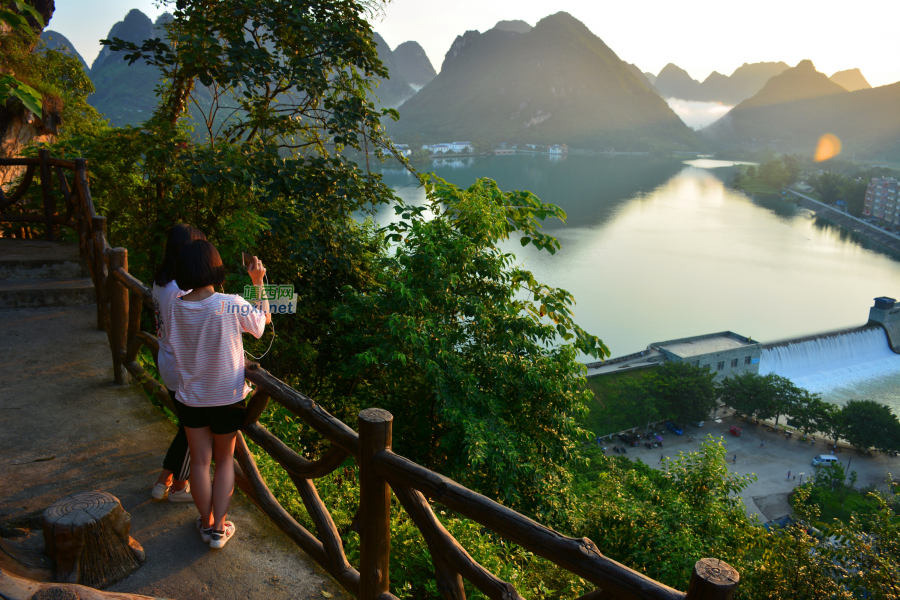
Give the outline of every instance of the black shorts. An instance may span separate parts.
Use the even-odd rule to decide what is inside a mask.
[[[187,405],[175,399],[175,403],[181,425],[187,428],[198,428],[209,427],[213,434],[227,434],[236,432],[242,427],[246,405],[244,400],[228,405],[200,407]]]

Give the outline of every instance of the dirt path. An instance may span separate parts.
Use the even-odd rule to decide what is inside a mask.
[[[351,598],[338,585],[267,520],[237,490],[229,516],[237,525],[237,535],[222,551],[210,551],[194,530],[195,506],[151,500],[150,491],[176,427],[148,402],[139,388],[113,385],[110,353],[105,333],[96,329],[94,305],[74,307],[0,310],[0,455],[0,523],[38,528],[27,540],[39,544],[39,516],[44,507],[72,492],[96,489],[115,494],[132,517],[132,534],[144,547],[148,559],[142,567],[109,590],[184,600]]]

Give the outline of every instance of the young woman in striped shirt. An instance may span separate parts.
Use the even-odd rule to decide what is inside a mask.
[[[242,331],[260,338],[271,319],[266,300],[259,300],[254,307],[241,297],[217,293],[213,287],[224,284],[225,270],[216,248],[206,240],[196,240],[182,247],[176,263],[175,276],[178,288],[193,290],[172,302],[167,313],[170,343],[177,363],[180,377],[176,398],[179,418],[185,429],[191,453],[190,483],[194,502],[200,514],[196,522],[202,538],[213,548],[222,548],[235,533],[235,525],[226,519],[234,484],[233,455],[237,431],[241,427],[246,406],[243,399],[251,389],[245,383]],[[260,299],[265,267],[253,256],[248,271]],[[209,473],[212,459],[217,465],[214,482],[210,483]]]

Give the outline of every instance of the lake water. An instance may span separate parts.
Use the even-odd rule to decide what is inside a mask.
[[[885,295],[900,298],[900,257],[797,206],[777,199],[754,199],[729,188],[735,163],[709,160],[684,161],[649,157],[607,157],[575,155],[557,159],[546,156],[504,156],[435,161],[418,169],[431,170],[456,185],[468,186],[478,177],[491,177],[503,190],[529,189],[544,201],[560,205],[568,215],[567,223],[549,222],[544,227],[561,241],[562,249],[553,256],[510,242],[507,246],[541,282],[571,291],[577,302],[575,313],[578,324],[605,341],[614,357],[643,349],[651,342],[728,330],[765,342],[865,324],[874,297]],[[821,390],[826,398],[840,402],[855,397],[877,399],[900,409],[900,359],[896,370],[833,390]],[[402,170],[386,169],[384,178],[406,202],[424,202],[424,191]]]

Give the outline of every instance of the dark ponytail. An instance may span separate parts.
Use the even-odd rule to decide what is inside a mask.
[[[158,267],[154,276],[154,282],[157,286],[162,287],[166,285],[171,281],[175,279],[175,265],[179,252],[184,245],[194,240],[206,240],[205,235],[199,229],[183,224],[177,224],[170,229],[168,234],[165,251],[165,255],[162,262]]]

